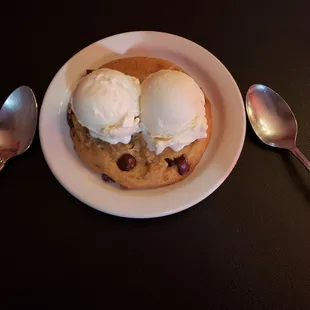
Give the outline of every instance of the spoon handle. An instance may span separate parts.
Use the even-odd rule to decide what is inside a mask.
[[[310,170],[310,162],[302,153],[297,147],[295,147],[290,150],[296,157],[305,167],[309,172]]]
[[[0,173],[4,167],[6,163],[6,160],[1,158],[0,156]]]

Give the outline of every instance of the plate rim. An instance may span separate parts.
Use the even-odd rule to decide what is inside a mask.
[[[151,218],[156,218],[171,215],[185,210],[197,204],[212,194],[223,184],[237,164],[243,149],[246,135],[246,126],[247,128],[245,109],[241,109],[242,113],[242,127],[241,125],[242,132],[242,136],[240,135],[238,146],[235,149],[235,155],[229,167],[226,171],[225,176],[215,182],[209,190],[194,198],[189,202],[177,208],[170,209],[165,212],[162,211],[154,214],[133,214],[129,216],[125,214],[121,214],[113,211],[104,209],[104,207],[100,208],[89,203],[77,193],[70,190],[68,186],[62,180],[61,176],[47,159],[45,144],[44,139],[42,136],[43,119],[42,115],[46,105],[45,103],[52,88],[59,75],[71,60],[78,55],[86,50],[91,46],[100,42],[119,36],[123,36],[137,34],[154,33],[158,35],[162,35],[176,37],[179,39],[187,41],[187,43],[194,45],[205,53],[208,53],[211,58],[218,63],[229,77],[234,86],[240,101],[244,105],[244,101],[238,85],[231,73],[221,61],[207,49],[195,42],[181,36],[175,34],[157,31],[145,31],[141,30],[139,31],[131,31],[115,34],[98,40],[86,46],[70,57],[59,69],[53,77],[48,86],[43,98],[40,110],[39,121],[39,136],[42,152],[49,168],[56,179],[72,196],[88,206],[101,212],[115,216],[126,218],[144,219]]]

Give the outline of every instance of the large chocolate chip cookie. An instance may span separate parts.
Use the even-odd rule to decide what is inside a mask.
[[[94,138],[89,135],[87,128],[81,126],[70,109],[68,111],[68,121],[75,150],[82,161],[88,168],[102,175],[103,180],[110,183],[115,182],[128,189],[157,187],[175,183],[183,179],[191,173],[199,162],[210,140],[212,125],[211,108],[208,99],[205,97],[206,118],[208,123],[207,138],[201,139],[195,141],[178,152],[173,151],[171,148],[166,148],[159,156],[147,149],[142,133],[134,134],[129,144],[124,144],[120,143],[113,145]],[[126,74],[137,77],[142,84],[144,79],[153,73],[163,69],[182,70],[171,62],[160,59],[145,57],[134,57],[116,60],[108,63],[102,66],[108,68],[118,70]]]

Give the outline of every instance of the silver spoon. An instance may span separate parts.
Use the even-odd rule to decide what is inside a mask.
[[[286,149],[290,150],[300,161],[310,172],[310,163],[296,146],[297,128],[297,122],[291,109],[282,97],[274,91],[268,87],[260,84],[255,84],[250,87],[246,96],[246,108],[249,120],[255,132],[262,142],[270,146]]]
[[[25,152],[30,146],[33,140],[35,133],[37,122],[38,109],[36,100],[34,94],[30,88],[26,86],[21,86],[12,92],[3,105],[0,111],[0,171],[2,170],[8,160]]]

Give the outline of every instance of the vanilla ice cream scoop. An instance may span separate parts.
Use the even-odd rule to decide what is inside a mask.
[[[94,71],[80,80],[72,96],[72,109],[79,123],[87,128],[91,136],[113,144],[122,143],[126,144],[129,143],[133,134],[139,131],[139,101],[141,89],[139,80],[134,77],[126,75],[120,71],[103,68]]]
[[[205,100],[203,92],[194,80],[189,76],[183,72],[172,70],[161,70],[151,75],[141,84],[141,91],[140,106],[141,110],[140,115],[141,120],[140,127],[147,143],[148,148],[153,151],[158,155],[167,147],[171,148],[175,151],[180,151],[182,148],[196,140],[207,136],[207,121],[205,115]]]

